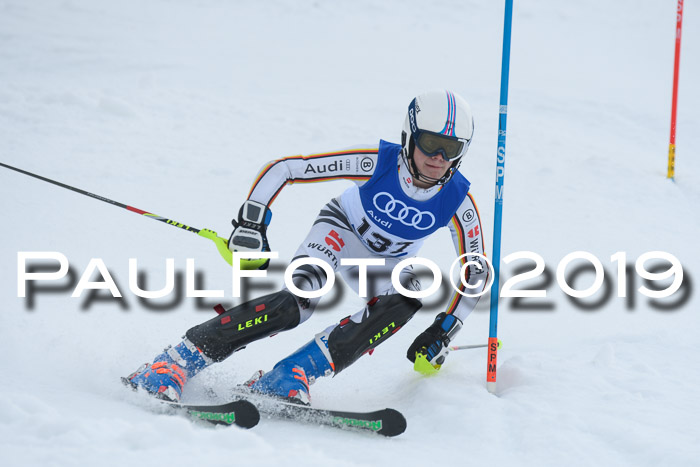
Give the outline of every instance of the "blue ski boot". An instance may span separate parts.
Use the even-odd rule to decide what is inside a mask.
[[[322,351],[316,341],[312,340],[291,355],[277,363],[273,369],[267,373],[259,372],[246,384],[252,391],[280,398],[297,404],[310,405],[310,399],[309,386],[319,377],[329,375],[333,373],[332,365]]]
[[[142,388],[156,397],[170,402],[179,402],[183,388],[189,378],[193,377],[200,371],[213,363],[211,359],[207,357],[193,344],[186,337],[181,343],[174,347],[169,347],[161,354],[155,357],[153,364],[146,363],[128,377],[121,379],[124,383],[130,385],[134,388]]]

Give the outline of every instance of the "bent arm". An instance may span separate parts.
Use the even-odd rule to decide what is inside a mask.
[[[483,258],[476,256],[470,256],[470,254],[484,254],[484,245],[482,228],[478,210],[472,196],[468,194],[451,220],[449,226],[457,256],[468,255],[460,260],[461,266],[470,260],[482,266],[471,264],[466,270],[466,281],[472,288],[468,288],[460,284],[460,291],[472,295],[482,292],[488,283],[489,279],[489,270]],[[446,314],[453,314],[462,321],[471,313],[476,306],[480,297],[467,297],[455,292],[446,310]]]

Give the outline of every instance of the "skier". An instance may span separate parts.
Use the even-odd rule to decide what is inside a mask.
[[[408,322],[421,306],[420,300],[397,293],[389,277],[394,267],[403,259],[415,256],[425,239],[440,227],[448,226],[458,255],[484,253],[482,231],[477,209],[469,192],[470,183],[458,170],[472,138],[474,126],[470,107],[464,99],[450,91],[434,91],[419,95],[410,102],[403,127],[401,145],[380,141],[378,147],[352,149],[307,156],[285,157],[266,164],[258,175],[246,200],[241,207],[228,243],[230,251],[270,251],[266,235],[271,218],[270,205],[287,183],[349,179],[356,183],[323,207],[294,258],[319,258],[341,273],[346,282],[357,291],[359,287],[359,267],[339,264],[342,258],[369,258],[385,260],[384,266],[372,266],[372,298],[363,309],[320,332],[304,346],[279,362],[267,374],[260,371],[246,384],[252,391],[306,405],[310,404],[309,385],[317,378],[339,373],[387,339]],[[179,401],[185,383],[205,368],[224,359],[254,341],[297,326],[311,316],[319,300],[298,297],[286,289],[246,302],[188,330],[180,343],[169,348],[126,378],[127,382],[166,400]],[[448,345],[462,326],[463,321],[476,305],[478,298],[455,293],[448,305],[408,348],[407,357],[413,362],[420,353],[436,368],[444,361]],[[315,264],[305,264],[293,272],[292,283],[302,291],[316,291],[323,287],[327,279],[325,269]],[[465,270],[472,296],[487,284],[488,268],[471,265]],[[400,272],[399,281],[406,290],[419,291],[421,285],[409,266]],[[270,260],[259,260],[254,264],[260,269],[266,268]]]

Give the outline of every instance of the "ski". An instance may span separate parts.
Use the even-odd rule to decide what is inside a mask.
[[[305,423],[322,425],[355,431],[373,432],[383,436],[390,437],[400,435],[406,430],[407,424],[405,417],[398,410],[387,408],[371,412],[345,411],[315,408],[261,395],[251,394],[236,394],[232,396],[241,401],[249,401],[253,403],[260,413],[269,418],[283,419]]]
[[[192,405],[162,400],[160,402],[172,412],[185,413],[188,417],[217,425],[236,425],[243,428],[251,428],[258,424],[261,413],[267,417],[327,426],[356,431],[372,432],[387,437],[398,436],[406,430],[407,424],[405,417],[395,409],[387,408],[371,412],[346,411],[316,408],[262,395],[248,392],[233,391],[233,402],[210,405]],[[124,377],[123,382],[128,386],[134,386]]]

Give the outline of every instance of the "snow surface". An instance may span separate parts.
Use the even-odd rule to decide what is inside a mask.
[[[528,249],[543,257],[552,275],[564,255],[581,249],[595,254],[604,266],[611,296],[600,293],[582,303],[601,302],[591,310],[574,306],[553,280],[546,286],[547,299],[529,299],[535,310],[514,309],[513,300],[504,299],[500,306],[498,394],[485,390],[486,355],[484,349],[454,352],[437,377],[420,377],[404,357],[407,346],[440,309],[435,300],[390,341],[335,378],[319,380],[312,388],[315,406],[354,409],[398,408],[408,417],[408,431],[394,439],[264,419],[252,430],[210,428],[149,410],[150,403],[123,388],[118,380],[214,312],[191,297],[160,311],[149,309],[129,291],[128,258],[137,258],[151,289],[163,287],[167,257],[183,275],[187,258],[193,258],[207,288],[224,290],[230,304],[230,272],[209,241],[6,169],[0,170],[3,227],[0,236],[0,356],[0,465],[136,465],[400,465],[637,466],[700,465],[700,364],[697,286],[700,279],[700,118],[700,8],[686,1],[678,112],[676,182],[666,180],[676,3],[672,0],[515,1],[508,123],[503,255]],[[504,3],[472,0],[298,1],[150,0],[95,1],[1,0],[0,13],[0,160],[100,195],[201,228],[210,227],[225,235],[261,164],[276,157],[325,151],[385,139],[397,142],[407,103],[418,92],[445,86],[470,101],[476,117],[476,136],[461,170],[471,180],[490,254]],[[224,392],[259,368],[267,369],[318,331],[358,309],[363,300],[346,293],[299,328],[253,345],[193,380],[184,397],[191,402],[205,402],[204,386]],[[77,281],[92,258],[102,258],[125,297],[121,302],[70,297],[75,284],[63,279],[30,300],[17,297],[17,253],[59,251],[67,257]],[[350,182],[288,186],[275,202],[270,241],[286,265],[321,205]],[[641,253],[659,250],[674,254],[685,267],[685,289],[656,304],[635,290],[642,281],[632,269],[629,297],[617,298],[617,266],[609,257],[622,250],[631,265]],[[466,322],[457,343],[484,343],[488,334],[488,296]],[[421,254],[447,267],[454,257],[446,230],[428,241]],[[282,282],[279,271],[265,282],[250,282],[252,297],[273,290]],[[586,273],[575,284],[581,290],[593,282]],[[504,266],[504,277],[510,277],[520,262]],[[521,284],[542,288],[542,278]]]

